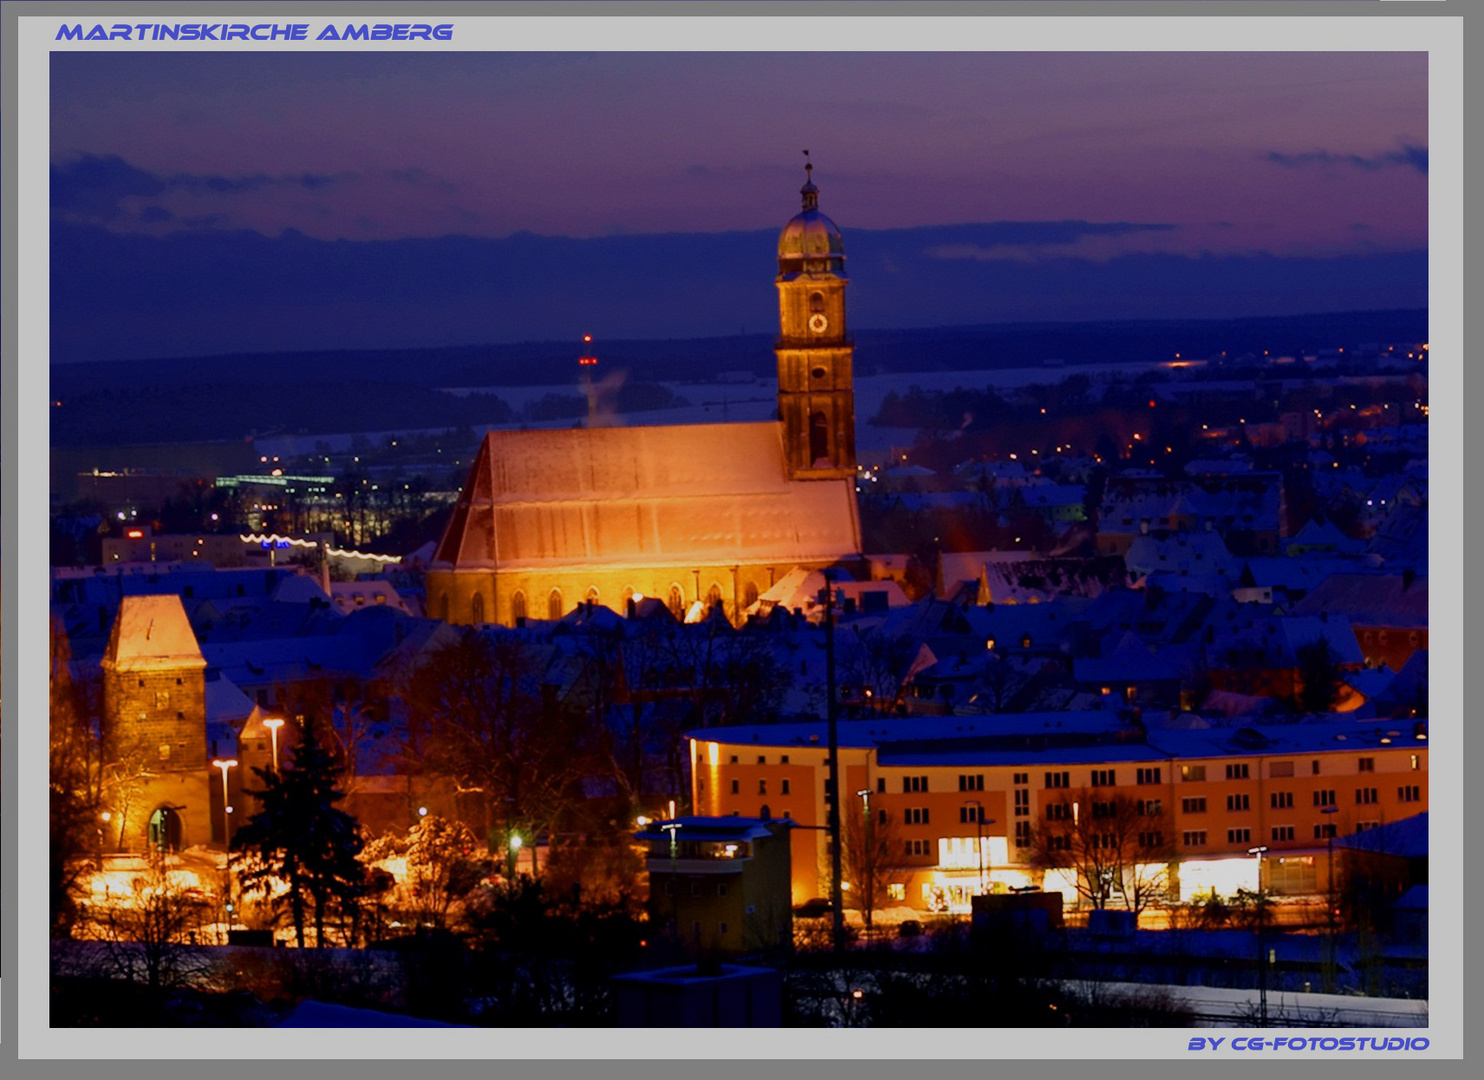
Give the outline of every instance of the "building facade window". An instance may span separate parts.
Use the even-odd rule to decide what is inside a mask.
[[[903,793],[923,793],[928,791],[928,777],[924,775],[918,776],[903,776]]]
[[[1274,761],[1269,763],[1269,776],[1272,778],[1288,778],[1294,776],[1294,763],[1291,761]]]
[[[958,779],[959,786],[958,790],[962,792],[971,791],[984,791],[984,778],[983,774],[959,774]]]
[[[1162,816],[1163,812],[1162,799],[1146,799],[1139,801],[1138,806],[1141,816],[1154,817]]]
[[[1140,847],[1146,849],[1156,849],[1163,846],[1163,832],[1157,831],[1143,831],[1138,834],[1138,842]]]
[[[1181,778],[1183,782],[1197,782],[1206,780],[1206,770],[1204,765],[1183,765],[1181,768]]]
[[[557,589],[552,589],[548,597],[548,618],[553,621],[560,620],[563,614],[563,604],[561,591]]]
[[[1031,823],[1028,821],[1016,821],[1014,830],[1015,846],[1018,848],[1024,848],[1030,846],[1032,834],[1031,831]]]
[[[1275,809],[1287,809],[1292,808],[1294,804],[1293,793],[1289,791],[1270,792],[1270,808]]]
[[[1183,844],[1188,847],[1194,847],[1205,846],[1207,842],[1207,833],[1203,830],[1188,830],[1183,832],[1182,837]]]
[[[1091,782],[1093,787],[1116,786],[1115,770],[1111,769],[1093,769],[1091,776]]]
[[[1313,794],[1313,805],[1320,807],[1337,805],[1336,792],[1332,789],[1325,790],[1316,790]]]
[[[1295,837],[1295,830],[1294,826],[1288,825],[1283,826],[1274,826],[1271,830],[1271,840],[1277,842],[1292,841]]]
[[[1420,785],[1406,785],[1398,788],[1398,799],[1402,802],[1416,802],[1420,801]]]
[[[1378,789],[1373,788],[1361,788],[1356,790],[1356,803],[1359,805],[1370,805],[1378,802]]]
[[[929,824],[930,819],[928,808],[906,808],[904,812],[904,820],[907,825],[922,825]]]
[[[1226,797],[1226,809],[1229,811],[1245,811],[1250,809],[1250,798],[1248,794],[1233,794]]]
[[[1332,839],[1336,837],[1337,833],[1336,826],[1332,823],[1321,823],[1314,826],[1313,834],[1315,839]]]
[[[1227,842],[1230,844],[1250,843],[1250,828],[1227,829]]]
[[[1236,763],[1225,765],[1225,776],[1227,780],[1240,779],[1249,779],[1249,763]]]
[[[1070,774],[1066,771],[1050,772],[1045,773],[1045,787],[1049,789],[1056,788],[1066,788],[1070,786]]]
[[[1372,757],[1360,757],[1358,763],[1358,771],[1364,773],[1375,772],[1375,759]]]
[[[1136,780],[1139,785],[1153,785],[1161,783],[1161,773],[1162,771],[1160,767],[1142,767],[1137,769]]]
[[[1045,816],[1048,821],[1068,821],[1072,820],[1072,807],[1064,803],[1054,803],[1046,806]]]
[[[1205,797],[1187,797],[1181,799],[1181,804],[1182,812],[1189,814],[1206,812],[1207,806],[1207,801]]]
[[[916,857],[929,856],[931,853],[931,848],[930,841],[923,839],[912,839],[906,841],[905,848],[907,857]]]
[[[1014,804],[1014,814],[1018,817],[1024,817],[1029,816],[1030,810],[1030,804],[1029,789],[1015,789],[1013,796]]]
[[[786,795],[791,794],[790,783],[789,779],[782,779],[780,782],[780,793]]]

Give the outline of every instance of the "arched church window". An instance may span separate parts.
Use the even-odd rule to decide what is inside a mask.
[[[684,596],[683,591],[679,584],[672,584],[669,591],[667,605],[672,614],[678,619],[684,618]]]
[[[596,605],[599,601],[599,590],[594,586],[588,589],[585,596],[586,602],[590,605]]]
[[[557,589],[552,589],[548,598],[548,618],[554,621],[562,618],[563,610],[562,593]]]
[[[484,600],[482,594],[477,592],[472,596],[471,607],[471,624],[477,626],[482,625],[485,621],[485,609]]]
[[[750,606],[758,601],[759,592],[755,583],[748,581],[744,590],[744,602],[745,606]]]
[[[810,443],[810,450],[809,455],[812,462],[818,462],[822,459],[827,460],[829,456],[828,422],[823,412],[815,412],[811,414],[809,431]]]
[[[819,313],[823,313],[825,309],[825,300],[822,292],[812,292],[809,297],[809,310],[811,314]]]
[[[512,597],[511,606],[511,612],[514,620],[524,620],[527,616],[527,611],[526,598],[523,591],[516,591]]]
[[[722,593],[719,584],[713,583],[708,590],[706,603],[708,610],[719,606],[722,602]]]

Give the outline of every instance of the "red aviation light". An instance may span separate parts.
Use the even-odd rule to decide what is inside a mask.
[[[594,356],[588,355],[584,355],[580,357],[578,362],[580,366],[596,366],[599,360]],[[592,334],[584,334],[582,340],[584,345],[590,345],[592,342]]]

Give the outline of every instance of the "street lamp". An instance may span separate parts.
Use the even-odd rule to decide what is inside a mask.
[[[278,729],[284,725],[285,720],[281,718],[270,718],[263,721],[263,725],[269,729],[272,741],[272,765],[274,773],[278,772],[279,767],[278,746]]]
[[[670,884],[672,899],[672,932],[678,936],[678,913],[679,895],[678,872],[678,832],[683,827],[681,823],[673,820],[661,824],[659,828],[669,834],[669,844],[671,871]]]
[[[508,842],[508,850],[509,878],[513,881],[515,877],[519,854],[523,842],[521,836],[515,832],[511,832]]]
[[[1267,960],[1264,950],[1265,895],[1262,886],[1262,856],[1269,848],[1264,845],[1248,849],[1248,853],[1255,856],[1257,867],[1256,933],[1257,937],[1260,999],[1260,1025],[1264,1027],[1268,1026],[1267,992]]]
[[[1335,979],[1336,947],[1336,907],[1334,849],[1335,825],[1329,816],[1338,812],[1338,806],[1330,805],[1322,808],[1321,813],[1326,816],[1325,828],[1327,843],[1328,885],[1326,900],[1328,936],[1328,962],[1325,973],[1325,992],[1333,992]]]
[[[230,803],[228,779],[228,771],[238,765],[238,761],[234,759],[214,759],[210,765],[221,770],[222,780],[224,815],[224,843],[230,853],[230,815],[232,811]]]
[[[979,880],[979,887],[978,894],[983,896],[986,891],[983,843],[983,826],[985,822],[982,804],[976,800],[970,800],[963,805],[967,808],[971,806],[974,810],[973,816],[976,827],[976,846],[978,858]]]
[[[229,933],[234,915],[234,908],[232,896],[232,856],[230,842],[230,816],[232,809],[229,799],[228,771],[239,764],[236,759],[214,759],[211,763],[212,767],[219,768],[222,774],[223,806],[224,810],[223,823],[223,836],[226,853],[225,909],[227,914]]]

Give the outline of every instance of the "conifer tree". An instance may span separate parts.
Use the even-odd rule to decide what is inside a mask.
[[[339,766],[321,742],[313,714],[305,716],[300,743],[293,749],[291,762],[278,773],[270,769],[254,769],[264,787],[255,793],[262,807],[233,838],[233,850],[254,854],[254,865],[241,875],[244,890],[269,892],[275,879],[287,884],[287,891],[274,902],[290,911],[298,945],[303,948],[306,917],[312,905],[317,947],[323,947],[325,920],[333,908],[353,910],[365,886],[365,869],[357,857],[364,844],[355,819],[335,805],[346,797],[338,787]]]

